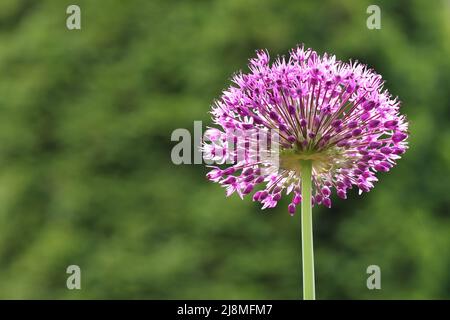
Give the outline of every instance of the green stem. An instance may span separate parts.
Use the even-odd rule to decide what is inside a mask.
[[[302,245],[303,276],[303,294],[304,300],[315,300],[314,264],[313,245],[312,215],[311,202],[312,172],[312,160],[301,161],[301,189],[302,193],[301,212],[301,223]]]

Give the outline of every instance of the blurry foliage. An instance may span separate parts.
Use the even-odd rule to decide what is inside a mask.
[[[171,132],[180,127],[192,130],[193,120],[201,120],[209,126],[209,105],[228,84],[233,71],[246,68],[247,59],[259,48],[267,48],[273,56],[284,54],[297,43],[336,54],[341,60],[359,59],[382,74],[391,93],[399,96],[410,122],[410,149],[389,174],[380,174],[376,189],[359,197],[355,190],[348,201],[335,199],[332,209],[317,208],[314,212],[317,288],[318,298],[450,298],[449,172],[450,164],[450,6],[448,1],[381,1],[382,30],[366,29],[366,8],[373,1],[262,1],[258,0],[196,1],[81,1],[61,1],[1,0],[0,11],[0,298],[299,298],[301,294],[299,217],[290,218],[284,201],[277,209],[261,211],[249,198],[242,201],[235,196],[227,200],[220,186],[206,182],[204,165],[175,166],[170,162]],[[68,31],[65,26],[67,5],[75,3],[82,7],[82,31]],[[82,271],[82,291],[69,291],[65,287],[67,265],[78,264]],[[372,263],[382,267],[382,291],[366,289],[366,267]]]

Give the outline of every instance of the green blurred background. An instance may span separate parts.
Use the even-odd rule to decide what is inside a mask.
[[[341,60],[359,59],[382,74],[391,93],[399,96],[410,122],[410,149],[392,172],[380,175],[380,181],[372,191],[359,197],[354,189],[347,201],[335,198],[332,209],[320,208],[314,211],[317,293],[318,299],[450,299],[450,217],[449,213],[450,129],[450,1],[288,1],[238,0],[214,1],[2,0],[0,4],[0,298],[50,298],[241,299],[296,299],[301,297],[299,216],[289,217],[286,200],[275,209],[262,211],[251,199],[225,198],[223,189],[203,178],[207,171],[203,165],[173,165],[170,158],[172,130],[179,128],[193,129],[194,119],[210,126],[209,106],[230,83],[230,76],[238,69],[246,70],[247,61],[258,48],[267,48],[272,56],[283,54],[300,42],[321,52],[335,53]],[[74,263],[82,267],[82,291],[66,289],[66,267]],[[81,6],[81,31],[66,29],[66,7],[72,3]],[[366,267],[372,264],[380,265],[382,290],[366,289]],[[371,3],[381,6],[382,30],[368,30],[366,9]]]

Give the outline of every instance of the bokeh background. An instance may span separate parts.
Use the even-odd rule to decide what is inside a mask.
[[[320,208],[314,211],[317,294],[319,299],[450,299],[450,203],[449,199],[450,147],[450,1],[335,1],[279,1],[275,0],[179,1],[153,0],[131,1],[1,0],[0,5],[0,298],[103,299],[109,298],[140,299],[297,299],[301,297],[300,246],[300,216],[289,217],[284,201],[275,209],[262,211],[251,199],[225,198],[222,188],[206,181],[204,165],[173,165],[170,158],[172,130],[180,127],[193,131],[194,119],[210,126],[209,107],[229,83],[231,74],[245,67],[257,48],[267,48],[272,56],[283,54],[300,42],[321,52],[334,52],[341,60],[358,59],[382,74],[391,93],[399,96],[410,122],[410,149],[392,172],[380,175],[380,181],[372,192],[358,196],[355,189],[346,202],[335,198],[332,209]],[[74,263],[82,267],[82,291],[66,289],[66,267]],[[70,31],[66,27],[66,7],[72,3],[81,6],[81,31]],[[372,264],[380,265],[382,290],[366,289],[366,267]],[[374,3],[381,7],[381,31],[366,28],[367,6]]]

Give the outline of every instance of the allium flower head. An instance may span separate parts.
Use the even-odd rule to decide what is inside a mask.
[[[377,180],[376,173],[389,171],[407,148],[408,125],[404,116],[399,114],[399,101],[391,96],[383,87],[382,77],[366,66],[357,62],[341,62],[332,55],[319,56],[315,51],[300,46],[292,50],[288,57],[280,57],[271,65],[267,51],[258,51],[256,57],[250,60],[248,73],[238,73],[233,78],[234,85],[230,86],[212,108],[212,119],[222,129],[210,128],[205,134],[205,141],[202,147],[205,159],[213,160],[226,167],[216,166],[206,175],[209,179],[226,187],[228,196],[236,191],[241,197],[254,191],[253,200],[261,202],[264,208],[274,207],[284,194],[290,194],[289,213],[294,214],[297,205],[302,201],[301,172],[302,160],[312,161],[312,203],[331,207],[330,196],[334,190],[340,198],[345,199],[350,188],[357,187],[360,193],[369,191]],[[277,130],[279,138],[279,163],[257,156],[247,155],[251,141],[238,142],[239,132],[252,130],[263,131]],[[230,136],[235,144],[229,147]],[[238,159],[238,153],[245,154]]]

